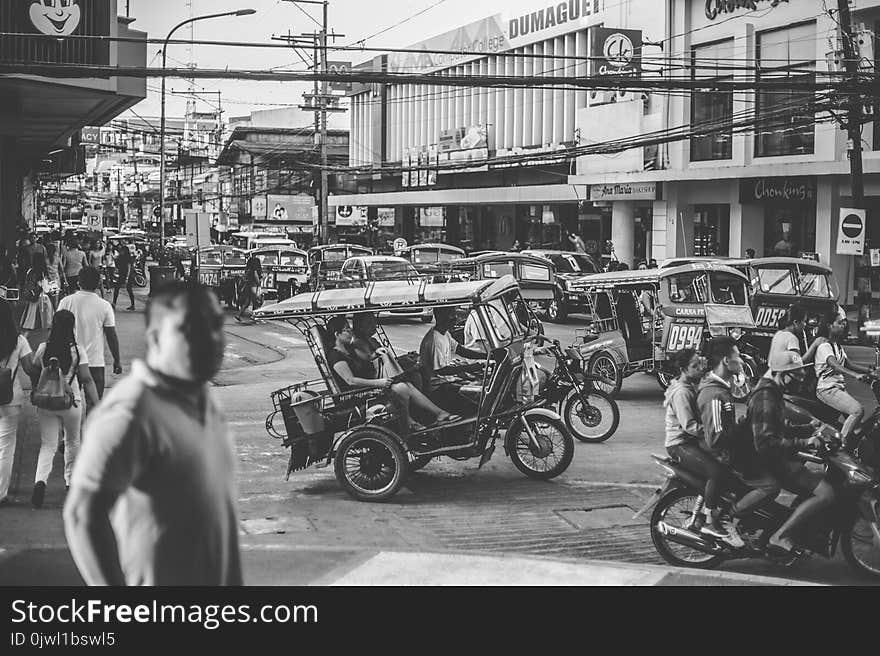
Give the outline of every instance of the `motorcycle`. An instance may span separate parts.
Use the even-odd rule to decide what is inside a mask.
[[[613,397],[592,384],[603,379],[584,372],[584,364],[577,349],[570,348],[563,350],[558,340],[552,340],[540,334],[535,341],[549,343],[541,348],[540,352],[553,357],[556,365],[552,371],[538,365],[548,376],[539,396],[545,400],[545,407],[555,411],[563,418],[566,426],[575,438],[584,443],[600,443],[609,439],[617,430],[620,420],[620,409]]]
[[[656,550],[666,562],[676,566],[711,569],[730,559],[761,558],[788,565],[807,553],[817,554],[829,559],[834,556],[839,545],[848,564],[858,573],[880,578],[880,477],[875,469],[858,461],[841,449],[839,441],[832,438],[814,452],[798,452],[798,459],[825,466],[836,493],[834,506],[814,518],[803,529],[801,541],[806,550],[793,552],[790,557],[781,559],[768,549],[768,540],[805,498],[798,496],[789,508],[774,500],[766,503],[741,519],[738,529],[746,545],[735,549],[720,539],[700,532],[694,523],[702,512],[705,480],[670,457],[651,455],[667,473],[665,484],[636,516],[640,516],[653,506],[650,522],[651,537]],[[748,488],[740,482],[736,489],[727,491],[722,495],[722,511],[728,509]],[[825,434],[834,430],[826,426]]]

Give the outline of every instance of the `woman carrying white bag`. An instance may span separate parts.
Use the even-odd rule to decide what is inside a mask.
[[[85,351],[78,346],[75,340],[75,317],[69,310],[59,310],[55,314],[47,341],[39,345],[34,355],[34,364],[37,370],[36,381],[31,396],[32,403],[36,406],[41,432],[41,445],[38,458],[32,502],[37,509],[42,506],[48,479],[51,472],[60,429],[64,430],[64,473],[65,485],[69,486],[75,458],[79,448],[81,419],[83,409],[81,389],[87,395],[90,407],[96,406],[99,402],[96,386],[90,372]]]

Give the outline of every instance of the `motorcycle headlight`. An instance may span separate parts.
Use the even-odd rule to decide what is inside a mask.
[[[735,340],[739,340],[743,335],[743,329],[738,327],[734,327],[729,329],[729,336]]]

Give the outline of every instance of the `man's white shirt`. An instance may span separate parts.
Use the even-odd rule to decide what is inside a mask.
[[[85,351],[90,367],[105,367],[105,343],[104,328],[115,327],[115,316],[111,304],[95,293],[88,291],[78,291],[74,294],[63,298],[60,302],[58,308],[71,311],[75,317],[75,325],[76,339],[79,346]]]

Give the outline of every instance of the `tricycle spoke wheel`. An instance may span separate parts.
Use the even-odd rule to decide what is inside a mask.
[[[518,469],[529,477],[540,479],[549,479],[559,475],[567,469],[573,457],[574,449],[574,441],[562,422],[548,417],[539,416],[521,419],[509,430],[507,438],[507,447],[511,458]],[[537,443],[533,443],[521,422],[528,421]]]
[[[381,501],[389,498],[395,494],[402,485],[409,466],[408,459],[399,442],[394,438],[380,431],[364,429],[353,433],[343,440],[337,451],[335,459],[335,467],[337,478],[349,494],[361,500]]]
[[[620,419],[620,413],[616,402],[608,394],[594,389],[588,396],[585,392],[586,403],[576,389],[569,392],[564,404],[563,416],[567,427],[575,438],[583,442],[597,443],[606,441],[616,432]]]

